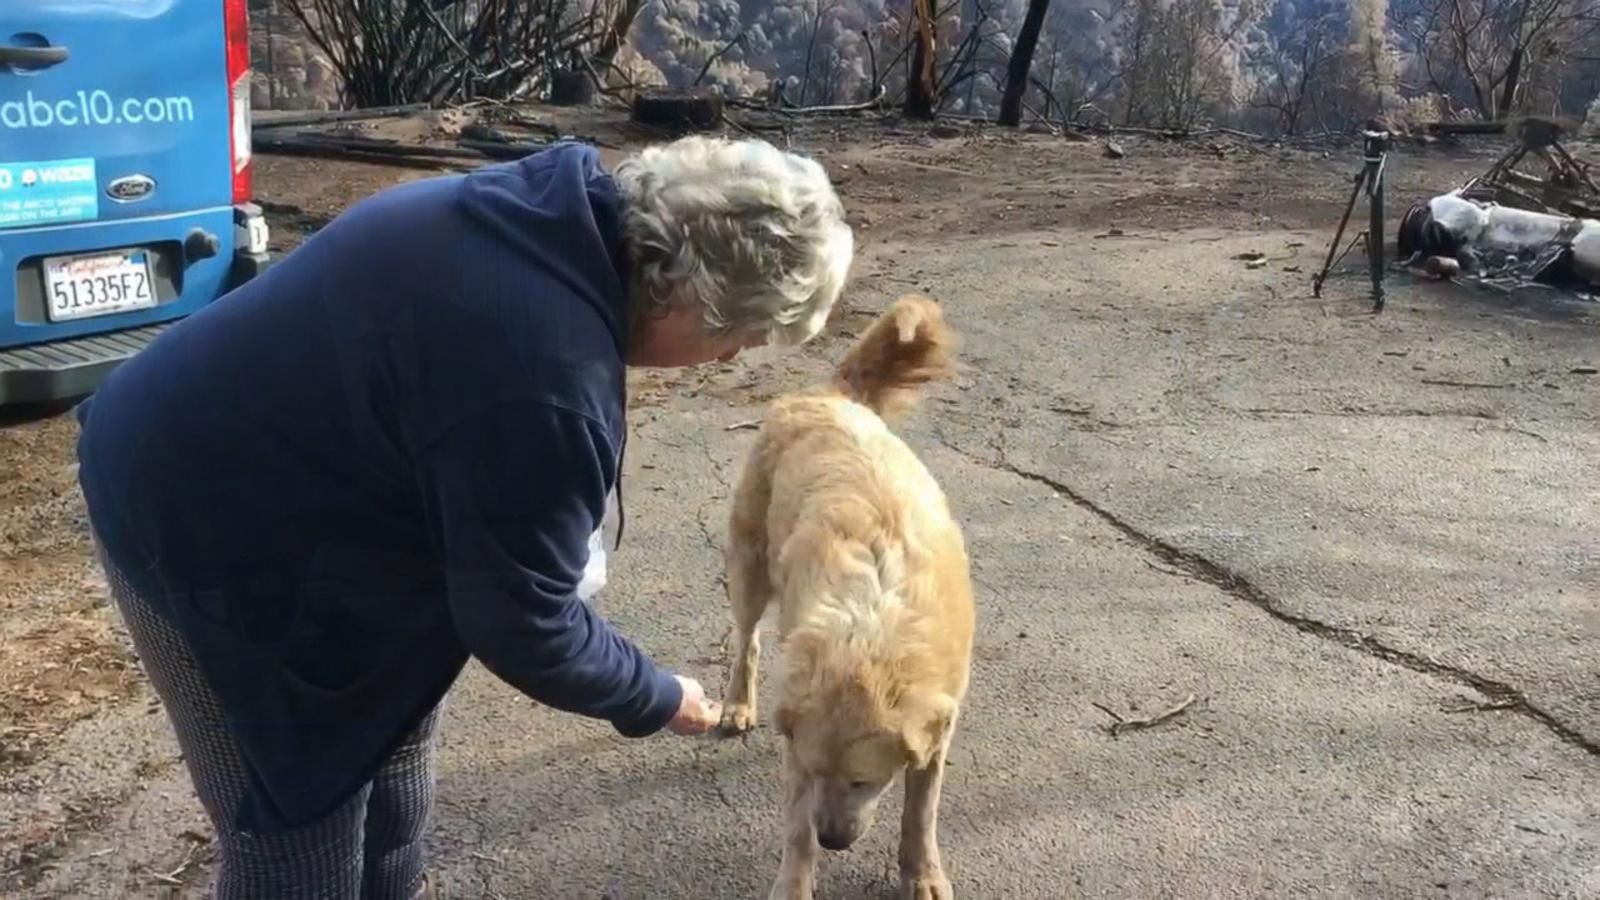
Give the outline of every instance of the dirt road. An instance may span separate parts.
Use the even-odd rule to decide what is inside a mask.
[[[922,289],[942,299],[965,338],[964,369],[906,428],[966,523],[981,599],[977,672],[955,753],[942,822],[946,862],[963,898],[1433,897],[1600,898],[1600,375],[1594,306],[1394,281],[1387,313],[1368,315],[1359,278],[1338,277],[1320,302],[1307,289],[1355,165],[1355,153],[1131,143],[1127,160],[1105,160],[1098,147],[1032,135],[934,140],[909,130],[895,135],[800,135],[836,172],[863,244],[856,285],[829,335],[798,356],[639,382],[629,459],[629,541],[614,558],[603,610],[666,662],[720,684],[726,615],[717,579],[727,491],[750,432],[726,427],[757,416],[773,392],[818,378],[856,328],[896,293]],[[6,699],[4,726],[29,728],[30,749],[4,760],[0,888],[18,897],[202,896],[208,836],[161,718],[115,646],[70,486],[70,425],[54,420],[0,431],[0,513],[6,665],[14,684],[56,685],[29,706]],[[721,898],[762,896],[777,863],[778,739],[765,727],[747,741],[620,740],[606,727],[538,710],[474,667],[449,700],[432,853],[451,897]],[[261,180],[285,228],[315,223],[393,173],[332,164],[270,163]],[[895,808],[861,847],[824,861],[823,897],[893,896]],[[1432,152],[1395,160],[1392,205],[1401,206],[1482,167],[1484,154]],[[1152,716],[1193,696],[1193,705],[1161,727],[1112,736],[1112,718]],[[50,679],[39,660],[77,660],[95,676]]]

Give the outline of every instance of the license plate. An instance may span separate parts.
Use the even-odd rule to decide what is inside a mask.
[[[148,250],[136,249],[89,255],[47,258],[44,265],[49,317],[52,321],[61,322],[155,307],[157,303]]]

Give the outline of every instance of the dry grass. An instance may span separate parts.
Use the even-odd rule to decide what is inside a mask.
[[[0,776],[6,776],[45,756],[51,744],[72,724],[133,693],[136,682],[135,666],[117,637],[106,585],[92,560],[84,512],[71,461],[76,425],[66,417],[0,430],[0,566],[6,573],[0,581]]]

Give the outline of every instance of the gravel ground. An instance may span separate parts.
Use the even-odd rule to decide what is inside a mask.
[[[968,531],[981,600],[976,673],[946,792],[942,843],[961,897],[1600,897],[1600,492],[1596,307],[1544,293],[1509,296],[1394,277],[1388,312],[1369,315],[1359,274],[1340,273],[1319,301],[1307,289],[1357,166],[1356,151],[1125,141],[1127,159],[1106,160],[1098,144],[976,130],[956,138],[857,124],[796,131],[795,146],[821,155],[840,183],[863,246],[854,287],[829,334],[796,356],[637,379],[629,480],[630,540],[614,558],[602,608],[664,661],[717,684],[725,672],[719,554],[728,485],[750,433],[727,426],[756,417],[774,393],[818,379],[862,322],[896,294],[917,289],[941,298],[965,339],[962,376],[938,389],[905,433],[943,482]],[[91,559],[73,479],[69,419],[31,416],[0,431],[0,891],[19,897],[203,896],[210,840],[164,722],[124,648]],[[432,850],[449,897],[759,897],[777,868],[779,744],[765,727],[747,741],[618,739],[606,727],[539,710],[475,667],[448,702]],[[284,248],[358,197],[412,173],[355,164],[265,158],[258,179]],[[892,897],[894,810],[861,847],[825,860],[824,897]],[[1392,161],[1392,210],[1481,170],[1494,148],[1407,150]],[[1152,716],[1193,696],[1192,706],[1157,728],[1111,736],[1112,716]]]

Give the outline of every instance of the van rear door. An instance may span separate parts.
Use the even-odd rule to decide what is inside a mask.
[[[0,239],[6,230],[138,218],[226,207],[232,204],[231,110],[223,0],[29,0],[0,3]]]

